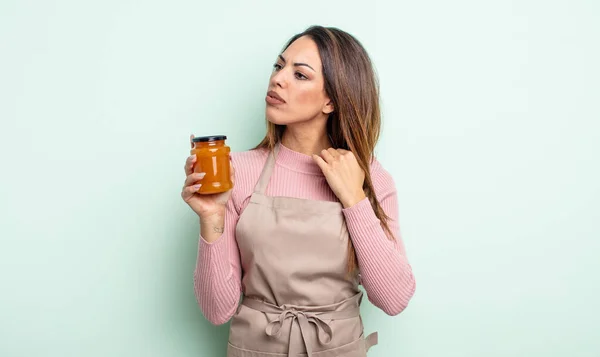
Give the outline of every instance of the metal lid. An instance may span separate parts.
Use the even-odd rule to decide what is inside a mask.
[[[224,135],[214,135],[212,136],[195,137],[191,140],[194,142],[207,142],[214,141],[225,140],[228,138]]]

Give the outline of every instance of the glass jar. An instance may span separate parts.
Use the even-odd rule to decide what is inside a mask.
[[[196,137],[192,139],[193,147],[191,154],[196,156],[197,159],[194,168],[195,173],[205,172],[205,175],[199,183],[202,185],[197,193],[202,194],[212,194],[224,192],[230,190],[233,186],[230,174],[230,147],[225,144],[226,136],[222,135],[212,136]]]

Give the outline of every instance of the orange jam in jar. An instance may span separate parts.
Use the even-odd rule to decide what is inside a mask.
[[[223,135],[213,136],[196,137],[192,139],[193,147],[191,154],[196,156],[197,159],[194,168],[195,173],[205,172],[205,175],[200,182],[201,186],[198,193],[203,194],[212,194],[224,192],[230,190],[233,186],[230,174],[230,147],[225,144],[227,137]]]

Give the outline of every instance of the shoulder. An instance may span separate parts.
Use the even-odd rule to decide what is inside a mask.
[[[268,155],[268,150],[264,149],[254,149],[246,151],[231,152],[232,166],[234,170],[234,185],[232,195],[233,203],[240,212],[247,202],[248,199],[251,195],[262,171]]]
[[[231,152],[232,162],[233,168],[237,171],[243,172],[252,171],[258,170],[260,172],[262,168],[261,164],[265,163],[268,153],[267,149],[254,149],[250,150],[235,152]]]
[[[381,199],[388,195],[396,192],[396,186],[395,181],[391,173],[387,170],[384,167],[375,157],[372,161],[370,166],[371,176],[376,195],[380,199]]]

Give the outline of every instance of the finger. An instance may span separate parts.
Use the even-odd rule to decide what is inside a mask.
[[[182,193],[182,198],[187,201],[189,199],[195,195],[198,191],[202,185],[203,184],[198,184],[196,185],[190,186],[183,188]]]
[[[321,151],[321,156],[323,160],[327,163],[331,163],[334,161],[334,157],[332,155],[329,151],[324,149],[324,150]]]
[[[234,185],[235,182],[235,168],[234,168],[232,163],[230,160],[230,174],[231,180]]]
[[[321,169],[324,174],[326,172],[324,171],[328,168],[328,164],[321,156],[314,154],[312,156],[314,160],[318,165]]]
[[[333,158],[337,158],[336,159],[340,157],[340,154],[336,149],[330,148],[326,150],[331,154]]]
[[[187,176],[185,181],[184,183],[184,187],[190,186],[196,184],[196,183],[204,178],[205,174],[204,172],[200,173],[193,173]]]
[[[350,151],[343,149],[338,149],[338,153],[340,154],[339,160],[343,160],[347,159],[352,161],[356,161],[354,155],[352,151]]]
[[[184,170],[187,177],[189,175],[194,172],[193,171],[194,165],[196,161],[197,160],[196,155],[190,155],[186,160],[186,162],[184,166]]]

